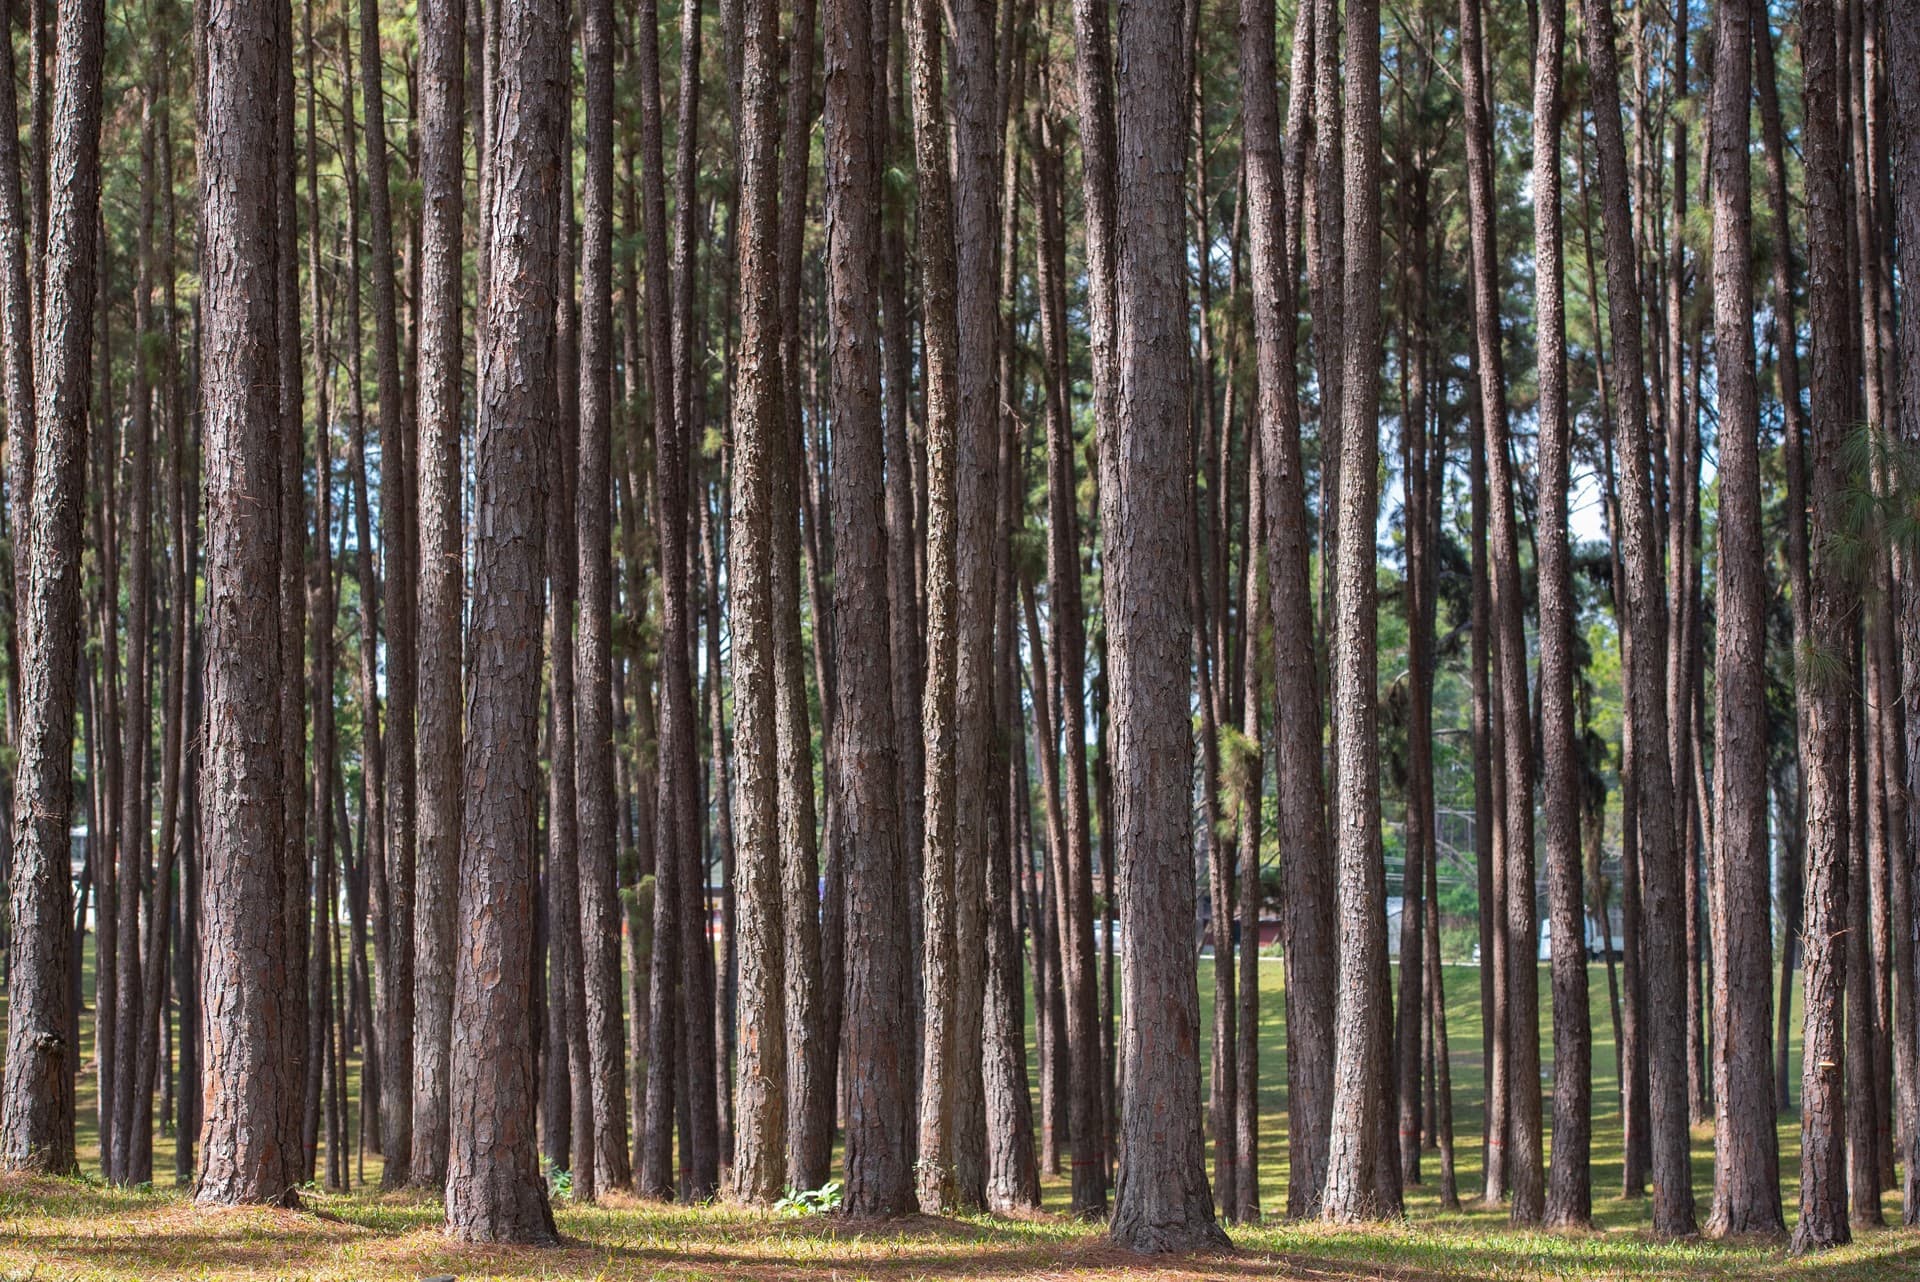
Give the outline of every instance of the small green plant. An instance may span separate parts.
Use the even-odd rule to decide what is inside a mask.
[[[573,1192],[573,1179],[571,1171],[555,1167],[549,1159],[543,1155],[541,1159],[542,1172],[548,1182],[551,1195],[556,1199],[572,1200]]]
[[[775,1213],[794,1218],[817,1214],[829,1213],[838,1209],[842,1202],[843,1185],[835,1179],[814,1190],[801,1190],[788,1185],[783,1197],[774,1204]]]

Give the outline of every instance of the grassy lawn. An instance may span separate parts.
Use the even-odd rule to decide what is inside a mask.
[[[439,1203],[402,1195],[306,1193],[304,1211],[198,1211],[175,1189],[109,1190],[98,1183],[91,1079],[81,1082],[82,1180],[0,1179],[0,1281],[16,1278],[204,1278],[415,1279],[440,1275],[558,1279],[637,1278],[1148,1278],[1735,1277],[1920,1278],[1920,1230],[1878,1229],[1817,1260],[1790,1260],[1781,1245],[1661,1244],[1647,1238],[1647,1203],[1619,1198],[1621,1131],[1604,968],[1593,969],[1596,1232],[1573,1236],[1511,1231],[1500,1207],[1443,1214],[1438,1205],[1437,1155],[1423,1162],[1427,1183],[1408,1189],[1406,1220],[1359,1230],[1277,1222],[1233,1229],[1234,1254],[1151,1266],[1108,1247],[1099,1228],[1067,1219],[1065,1180],[1045,1179],[1047,1214],[1024,1220],[922,1217],[880,1226],[784,1217],[730,1207],[660,1207],[620,1196],[591,1207],[563,1201],[555,1207],[566,1245],[557,1250],[485,1250],[451,1245],[441,1236]],[[1451,966],[1446,972],[1460,1188],[1468,1199],[1479,1188],[1481,1093],[1478,972]],[[1278,961],[1262,961],[1262,1201],[1270,1209],[1285,1202],[1284,1026]],[[1798,1182],[1798,1121],[1786,1115],[1780,1124],[1784,1203],[1791,1223]],[[1695,1130],[1695,1189],[1704,1217],[1712,1176],[1710,1128]],[[171,1139],[156,1140],[156,1168],[171,1171]],[[1211,977],[1202,959],[1202,1014],[1209,1018]],[[1891,1224],[1900,1219],[1897,1193],[1883,1200]],[[367,1177],[377,1183],[377,1159],[368,1157]]]

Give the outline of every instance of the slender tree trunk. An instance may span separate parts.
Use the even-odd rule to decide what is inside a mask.
[[[280,726],[283,761],[283,904],[287,933],[287,968],[282,1026],[284,1062],[297,1081],[304,1082],[307,1047],[307,976],[312,925],[307,819],[306,565],[307,547],[304,441],[304,387],[301,363],[297,177],[294,119],[293,32],[290,2],[276,4],[280,49],[276,56],[277,165],[276,170],[277,291],[274,311],[278,335],[279,441],[282,475],[280,537],[281,651]],[[301,1176],[302,1095],[297,1090],[282,1098],[280,1139],[293,1170]]]
[[[555,308],[558,291],[556,251],[563,208],[556,185],[541,179],[556,170],[563,152],[566,25],[562,0],[509,0],[498,8],[499,45],[488,74],[489,98],[517,106],[497,116],[486,157],[488,276],[480,329],[481,378],[477,407],[475,541],[462,842],[458,874],[453,1025],[469,1033],[454,1039],[449,1080],[450,1143],[445,1222],[450,1235],[466,1241],[551,1243],[556,1232],[535,1149],[535,1048],[530,1036],[528,964],[533,930],[543,512],[539,470],[543,444],[556,430]]]
[[[143,1038],[141,921],[149,886],[151,832],[148,772],[152,734],[150,641],[153,618],[152,557],[152,387],[145,355],[133,362],[124,517],[128,525],[125,698],[117,797],[118,869],[114,880],[122,888],[113,929],[121,942],[114,991],[117,1004],[113,1057],[122,1070],[115,1074],[114,1099],[101,1101],[102,1126],[112,1125],[112,1139],[102,1150],[110,1157],[107,1174],[114,1184],[133,1184],[141,1150],[136,1131],[138,1061],[143,1052],[150,1057],[158,1029]],[[134,340],[138,352],[151,341],[156,86],[151,52],[143,75],[140,183],[135,232]],[[145,1163],[150,1168],[150,1136]]]
[[[1290,1175],[1287,1212],[1298,1219],[1318,1215],[1326,1168],[1333,1070],[1334,953],[1330,863],[1326,842],[1319,683],[1315,665],[1305,482],[1295,368],[1295,280],[1287,220],[1290,209],[1274,80],[1273,11],[1267,0],[1242,5],[1240,54],[1258,384],[1257,398],[1266,514],[1264,537],[1272,599],[1278,828],[1294,837],[1280,843],[1283,878],[1290,887],[1282,906],[1287,1038]],[[1248,1171],[1256,1170],[1251,1151],[1242,1157]],[[1257,887],[1258,868],[1242,884]],[[1242,852],[1257,863],[1257,845]]]
[[[1489,1089],[1504,1092],[1505,1172],[1512,1196],[1511,1217],[1516,1226],[1537,1223],[1545,1212],[1541,1157],[1533,823],[1533,769],[1531,719],[1525,671],[1525,639],[1517,525],[1508,447],[1510,429],[1501,338],[1492,127],[1492,89],[1483,76],[1482,28],[1486,11],[1480,0],[1463,0],[1461,7],[1462,82],[1466,108],[1472,290],[1481,431],[1485,432],[1492,564],[1491,599],[1494,680],[1501,730],[1501,828],[1504,914],[1495,922],[1506,934],[1504,1074],[1496,1073]],[[1489,1165],[1489,1192],[1495,1186]]]
[[[4,341],[7,464],[6,479],[13,579],[10,602],[16,613],[9,632],[14,668],[10,676],[10,728],[17,734],[20,729],[26,609],[29,602],[31,536],[34,524],[33,493],[37,429],[34,411],[34,331],[33,282],[29,279],[27,250],[37,209],[29,211],[22,195],[19,121],[14,50],[11,40],[0,44],[0,341]],[[0,15],[12,30],[11,0]],[[29,23],[37,16],[37,5],[28,4]],[[38,82],[39,71],[30,68],[29,83]],[[10,858],[13,815],[8,812]],[[30,36],[29,51],[37,51],[38,39]]]
[[[1067,1058],[1068,1132],[1072,1150],[1072,1210],[1083,1217],[1103,1214],[1107,1203],[1106,1125],[1102,1115],[1102,1075],[1093,912],[1093,863],[1085,736],[1085,638],[1080,570],[1078,518],[1068,374],[1067,292],[1060,150],[1052,118],[1041,116],[1042,139],[1035,153],[1042,335],[1047,384],[1047,536],[1046,565],[1051,640],[1060,710],[1058,733],[1064,738],[1065,752],[1059,756],[1054,735],[1043,735],[1042,752],[1054,773],[1061,804],[1061,841],[1052,845]],[[1035,691],[1036,706],[1053,701],[1051,692]]]
[[[1661,666],[1665,650],[1666,619],[1657,581],[1659,555],[1654,531],[1645,389],[1637,292],[1627,287],[1637,276],[1628,204],[1624,138],[1619,126],[1618,77],[1610,0],[1582,0],[1583,24],[1599,150],[1603,222],[1609,280],[1610,329],[1614,347],[1613,401],[1620,425],[1620,500],[1629,625],[1633,631],[1633,665],[1627,676],[1635,728],[1636,829],[1645,890],[1647,1011],[1668,1013],[1684,1009],[1684,961],[1680,854],[1674,850],[1673,798]],[[1653,1016],[1648,1026],[1655,1233],[1669,1238],[1694,1232],[1686,1090],[1684,1028],[1675,1020]]]
[[[1914,561],[1907,559],[1908,578],[1900,598],[1900,633],[1904,648],[1901,694],[1905,721],[1905,777],[1901,782],[1907,793],[1907,848],[1896,852],[1896,860],[1905,860],[1909,913],[1920,900],[1920,860],[1915,860],[1913,844],[1920,836],[1920,816],[1914,813],[1914,798],[1920,798],[1920,586],[1913,582]],[[1894,131],[1894,230],[1899,277],[1907,283],[1920,278],[1920,151],[1920,133],[1909,124]],[[1912,122],[1920,110],[1920,30],[1909,5],[1896,4],[1888,10],[1887,73],[1895,118]],[[1909,315],[1899,330],[1896,358],[1898,374],[1898,438],[1908,449],[1920,442],[1920,327]],[[1903,1223],[1920,1223],[1920,1118],[1912,1115],[1902,1158],[1904,1164]],[[1895,980],[1911,992],[1920,976],[1920,951],[1908,940],[1908,966]],[[1920,1072],[1910,1073],[1902,1091],[1911,1101],[1920,1091]],[[1904,1022],[1895,1031],[1913,1050],[1914,1027]],[[1769,35],[1763,24],[1754,32],[1757,39]],[[1919,1003],[1909,996],[1909,1013]],[[1769,146],[1769,171],[1771,176],[1773,147]],[[1761,74],[1770,74],[1770,61]]]
[[[380,1105],[384,1188],[402,1187],[407,1183],[412,1142],[412,1050],[414,1014],[413,901],[414,866],[413,579],[407,556],[406,449],[404,431],[382,62],[377,0],[359,0],[360,90],[365,114],[365,178],[368,196],[368,241],[374,300],[376,369],[381,459],[380,513],[388,707],[383,840],[388,890],[386,981],[381,1008],[384,1067]]]

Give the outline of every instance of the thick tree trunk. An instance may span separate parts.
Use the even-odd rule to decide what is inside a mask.
[[[926,671],[924,700],[923,945],[922,977],[924,1000],[916,1171],[917,1202],[924,1213],[939,1213],[953,1206],[957,1195],[953,1134],[959,1066],[957,997],[955,824],[957,611],[957,335],[953,215],[943,90],[941,9],[930,0],[912,0],[908,25],[912,74],[922,292],[927,478]]]
[[[1817,1249],[1849,1241],[1843,1017],[1847,987],[1849,896],[1866,888],[1851,886],[1848,871],[1850,812],[1848,706],[1850,698],[1851,608],[1848,586],[1828,542],[1843,520],[1844,486],[1839,455],[1852,401],[1848,370],[1847,289],[1841,143],[1832,111],[1808,111],[1803,142],[1808,214],[1810,331],[1811,335],[1808,638],[1795,663],[1802,768],[1807,785],[1804,921],[1804,1018],[1801,1121],[1802,1143],[1800,1217],[1792,1237],[1796,1252]],[[1831,104],[1838,89],[1832,0],[1810,0],[1802,9],[1802,55],[1806,101]]]
[[[901,928],[907,905],[895,769],[892,660],[888,610],[889,530],[882,471],[881,390],[877,291],[869,269],[879,250],[879,118],[875,113],[872,8],[850,0],[828,0],[824,8],[826,184],[830,329],[836,337],[831,364],[832,411],[837,445],[833,500],[837,520],[835,608],[838,706],[834,719],[837,793],[834,800],[847,842],[847,995],[843,1047],[847,1063],[846,1210],[853,1216],[894,1216],[913,1209],[914,1188],[908,1130],[911,1105],[907,990],[909,937]]]
[[[736,1092],[733,1193],[744,1202],[769,1202],[779,1196],[787,1172],[786,1035],[782,978],[785,972],[777,800],[774,626],[772,587],[773,466],[780,455],[773,437],[784,429],[777,306],[778,232],[776,190],[778,13],[771,0],[744,0],[745,55],[740,146],[739,266],[741,333],[734,404],[730,592],[737,773],[735,819],[738,844],[740,1015],[746,1031],[741,1040]]]
[[[1764,627],[1767,586],[1762,545],[1758,406],[1753,354],[1749,113],[1751,20],[1746,0],[1719,0],[1714,9],[1711,159],[1719,501],[1717,585],[1715,771],[1718,802],[1712,928],[1713,1099],[1715,1104],[1715,1191],[1707,1228],[1713,1235],[1784,1235],[1771,1073],[1769,892]]]
[[[208,722],[206,781],[209,808],[202,965],[208,1007],[221,1015],[205,1021],[203,1054],[211,1079],[201,1139],[204,1161],[195,1190],[201,1203],[293,1202],[299,1177],[296,1148],[283,1147],[281,1125],[289,1096],[297,1100],[301,1083],[285,1055],[288,922],[284,907],[282,754],[260,746],[279,743],[282,650],[279,643],[282,473],[277,310],[276,170],[278,137],[277,62],[284,56],[275,8],[212,15],[207,35],[207,120],[225,123],[208,134],[201,148],[205,347],[201,389],[207,436]]]
[[[1335,1067],[1327,1183],[1321,1216],[1331,1222],[1354,1222],[1383,1214],[1375,1178],[1384,1096],[1386,990],[1384,887],[1380,830],[1374,529],[1377,505],[1378,414],[1381,341],[1379,15],[1373,0],[1349,0],[1346,12],[1344,166],[1343,391],[1340,473],[1338,501],[1340,527],[1349,534],[1335,545],[1332,679],[1335,759],[1335,915],[1341,940],[1335,1008]]]
[[[814,0],[793,5],[786,42],[789,65],[779,173],[778,287],[784,426],[769,439],[778,800],[785,951],[788,1122],[787,1183],[801,1189],[823,1184],[831,1161],[833,1105],[821,965],[821,861],[812,751],[813,732],[806,682],[807,655],[802,636],[801,510],[808,496],[802,388],[806,380],[800,335],[802,253],[808,206],[810,139],[813,111]],[[828,643],[824,620],[814,619],[815,652]],[[833,693],[823,685],[821,695],[830,701]]]
[[[1561,182],[1561,106],[1565,0],[1543,0],[1535,58],[1533,195],[1541,434],[1539,492],[1540,688],[1552,950],[1554,1069],[1552,1162],[1543,1219],[1552,1226],[1583,1227],[1591,1221],[1591,1046],[1579,799],[1580,765],[1576,740],[1574,627],[1576,618],[1567,523],[1571,464],[1565,322]],[[1524,967],[1529,986],[1536,972]]]
[[[448,1144],[448,1085],[458,857],[461,846],[462,709],[461,608],[464,588],[461,448],[464,45],[464,0],[425,0],[420,9],[420,93],[419,168],[421,184],[420,323],[417,397],[419,501],[419,611],[417,780],[420,800],[415,888],[412,1182],[420,1189],[441,1189],[446,1181]]]
[[[469,1241],[551,1243],[556,1232],[535,1148],[535,1048],[530,1036],[529,958],[533,935],[541,589],[544,535],[540,465],[544,443],[556,430],[555,312],[558,289],[555,247],[562,232],[558,185],[545,180],[561,163],[566,49],[564,7],[555,0],[513,0],[497,9],[498,55],[488,68],[489,99],[518,106],[497,116],[485,163],[489,271],[480,328],[481,379],[477,409],[475,539],[463,820],[456,923],[452,1053],[446,1223],[450,1236]]]
[[[612,565],[611,561],[612,307],[614,24],[611,0],[587,0],[581,18],[587,129],[582,201],[580,362],[578,375],[580,427],[575,509],[579,611],[575,655],[577,829],[579,840],[579,925],[583,963],[582,1011],[589,1053],[588,1077],[575,1087],[590,1092],[592,1134],[576,1137],[577,1167],[590,1153],[599,1189],[625,1187],[632,1179],[628,1146],[625,1052],[620,970],[620,913],[615,855],[611,675]],[[683,511],[681,553],[674,564],[685,573]]]
[[[4,1100],[0,1102],[0,1163],[9,1168],[66,1174],[75,1167],[73,1094],[77,1060],[69,979],[74,941],[70,883],[70,803],[75,665],[80,643],[80,555],[97,227],[104,7],[100,0],[82,0],[59,10],[53,147],[66,178],[40,225],[46,246],[40,265],[45,278],[38,314],[31,519],[37,535],[30,541],[20,649],[23,686],[14,797],[10,920],[8,1039]],[[219,131],[209,153],[246,156],[266,178],[272,159],[272,139]],[[263,31],[256,72],[270,71],[271,27]],[[271,124],[263,110],[257,129]]]
[[[1181,189],[1186,125],[1184,60],[1169,55],[1181,38],[1182,8],[1178,0],[1153,0],[1119,10],[1117,61],[1130,72],[1116,113],[1115,326],[1118,413],[1101,457],[1106,610],[1110,642],[1114,810],[1123,952],[1121,1165],[1110,1235],[1116,1244],[1145,1254],[1225,1247],[1208,1188],[1202,1149],[1191,823],[1192,745],[1187,715],[1190,624],[1186,617],[1189,535],[1185,440],[1189,414],[1185,240]]]

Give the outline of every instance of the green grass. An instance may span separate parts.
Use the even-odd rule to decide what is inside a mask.
[[[213,1278],[408,1279],[428,1277],[755,1279],[993,1277],[1321,1278],[1740,1277],[1920,1278],[1920,1231],[1896,1228],[1865,1232],[1850,1246],[1813,1259],[1790,1259],[1781,1244],[1661,1243],[1649,1239],[1646,1201],[1621,1198],[1618,1084],[1603,968],[1593,968],[1595,1232],[1564,1235],[1512,1230],[1503,1208],[1478,1205],[1482,1103],[1478,971],[1450,966],[1445,971],[1462,1212],[1439,1208],[1437,1154],[1424,1156],[1425,1183],[1409,1188],[1405,1220],[1357,1229],[1276,1221],[1232,1229],[1233,1255],[1147,1264],[1108,1247],[1099,1228],[1067,1218],[1065,1181],[1045,1178],[1046,1214],[1015,1220],[978,1216],[918,1217],[881,1227],[825,1219],[790,1219],[731,1206],[665,1207],[618,1195],[595,1207],[560,1201],[555,1210],[566,1245],[558,1250],[467,1248],[443,1239],[438,1202],[362,1189],[343,1196],[307,1190],[302,1211],[200,1211],[176,1188],[113,1190],[99,1184],[92,1078],[82,1077],[80,1138],[85,1176],[74,1180],[0,1179],[0,1278]],[[1286,1171],[1283,1002],[1278,961],[1262,961],[1262,1203],[1284,1208]],[[1780,1122],[1784,1204],[1791,1222],[1798,1194],[1798,1120],[1784,1115]],[[1703,1217],[1713,1178],[1710,1127],[1694,1131],[1695,1186]],[[1212,1014],[1210,961],[1201,962],[1202,1027]],[[171,1173],[172,1141],[156,1139],[156,1168]],[[1543,1090],[1551,1086],[1550,1027],[1543,1027]],[[1897,1193],[1883,1200],[1890,1224],[1900,1219]],[[379,1159],[368,1156],[366,1176],[377,1185]]]

